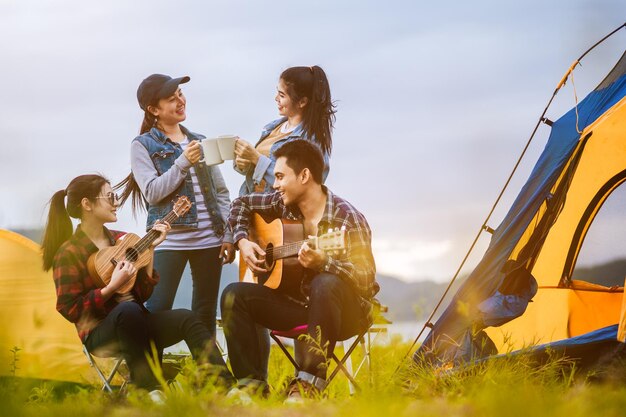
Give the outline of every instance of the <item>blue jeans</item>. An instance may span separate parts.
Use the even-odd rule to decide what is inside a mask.
[[[159,351],[180,341],[185,340],[194,358],[200,362],[208,362],[216,366],[216,371],[225,383],[231,382],[232,378],[217,347],[211,338],[211,334],[193,312],[183,309],[164,311],[152,314],[148,312],[140,305],[134,302],[122,302],[115,307],[90,333],[85,342],[86,348],[97,356],[99,351],[107,355],[121,353],[128,365],[133,383],[142,388],[153,389],[159,385],[150,369],[146,357],[146,353],[151,354],[151,341]]]
[[[206,326],[209,330],[213,339],[215,337],[216,325],[216,312],[222,266],[220,256],[220,246],[214,248],[191,250],[169,250],[155,251],[154,258],[154,267],[160,275],[160,279],[151,296],[146,303],[146,308],[151,312],[171,310],[180,281],[187,262],[190,264],[193,284],[192,301],[191,309]]]
[[[327,358],[332,351],[336,341],[344,340],[356,335],[363,330],[363,323],[367,321],[366,312],[362,311],[358,294],[350,285],[335,275],[322,273],[312,279],[308,306],[297,302],[278,291],[257,284],[241,282],[231,284],[224,290],[221,300],[222,317],[231,367],[235,378],[242,380],[248,378],[258,381],[266,382],[265,367],[268,353],[260,343],[256,328],[257,324],[273,330],[288,330],[307,323],[309,335],[314,339],[320,341],[321,346],[328,342]],[[323,354],[305,348],[299,365],[304,372],[326,379],[326,369],[322,365],[325,359]],[[315,334],[319,327],[321,335]]]

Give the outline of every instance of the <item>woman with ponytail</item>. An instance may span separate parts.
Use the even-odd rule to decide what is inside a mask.
[[[246,176],[245,180],[240,189],[240,196],[256,192],[271,191],[274,181],[275,151],[286,142],[298,139],[306,139],[318,145],[324,156],[325,167],[323,173],[324,182],[329,172],[329,160],[332,148],[332,131],[335,118],[335,106],[332,100],[328,80],[322,68],[318,66],[310,67],[292,67],[284,70],[279,79],[275,100],[281,117],[265,126],[259,139],[255,146],[242,139],[237,140],[235,148],[235,170]]]
[[[179,85],[190,81],[189,77],[172,78],[161,74],[153,74],[142,81],[137,91],[137,98],[144,115],[140,135],[133,140],[131,146],[131,174],[115,188],[123,189],[121,204],[131,197],[134,211],[139,207],[146,207],[148,213],[146,229],[150,229],[156,221],[173,208],[173,201],[177,195],[186,195],[193,204],[189,212],[172,223],[172,229],[163,243],[155,252],[155,266],[161,275],[161,280],[146,304],[148,311],[155,312],[171,309],[185,267],[189,262],[193,281],[192,308],[214,336],[216,327],[216,313],[222,263],[231,263],[234,259],[234,250],[230,228],[227,221],[230,205],[229,192],[218,166],[208,166],[200,161],[202,155],[200,143],[204,136],[190,131],[180,124],[186,119],[186,99]]]
[[[146,354],[151,354],[151,342],[161,349],[185,339],[195,358],[215,364],[221,376],[227,379],[231,378],[206,326],[190,310],[176,310],[150,314],[143,306],[143,301],[148,298],[159,279],[151,261],[146,267],[137,271],[133,263],[125,260],[118,262],[108,284],[101,288],[88,270],[87,263],[90,256],[101,249],[113,246],[125,233],[107,229],[103,224],[117,221],[118,196],[114,193],[108,180],[100,175],[83,175],[73,179],[65,189],[56,192],[52,197],[42,246],[44,270],[52,269],[57,295],[57,310],[68,320],[76,325],[79,337],[91,353],[104,355],[121,353],[129,366],[132,382],[139,387],[152,390],[159,386],[147,363]],[[156,223],[152,228],[161,234],[153,243],[150,250],[163,241],[170,227],[168,223]],[[130,293],[121,295],[116,292],[136,273],[136,281]],[[71,217],[79,219],[80,223],[73,233]]]

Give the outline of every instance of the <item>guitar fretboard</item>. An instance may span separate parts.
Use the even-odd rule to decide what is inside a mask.
[[[266,250],[266,254],[274,260],[281,259],[297,255],[299,250],[306,241],[309,245],[314,244],[314,239],[303,240],[289,243],[285,245],[269,248]]]
[[[138,243],[132,247],[139,253],[141,253],[150,247],[150,246],[159,236],[161,233],[155,230],[150,230],[146,235],[137,242]],[[166,221],[166,222],[170,223],[175,220],[179,217],[175,211],[170,211],[166,216],[162,218],[162,221]]]

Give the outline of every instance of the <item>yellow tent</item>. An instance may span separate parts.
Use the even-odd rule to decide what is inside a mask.
[[[39,245],[34,242],[16,233],[0,229],[0,323],[0,376],[13,376],[13,366],[17,357],[15,376],[21,377],[78,382],[82,383],[95,381],[96,375],[89,365],[82,351],[82,345],[73,324],[64,319],[55,309],[56,301],[55,288],[51,273],[43,271]],[[15,357],[11,350],[16,347],[20,349]]]
[[[545,111],[537,125],[544,123],[551,128],[550,137],[531,174],[502,222],[495,230],[483,225],[483,229],[492,233],[491,243],[482,259],[460,288],[450,304],[434,324],[430,333],[413,358],[418,362],[425,359],[459,363],[469,359],[539,344],[550,344],[573,352],[578,346],[601,343],[616,347],[626,338],[626,306],[623,283],[610,287],[573,279],[573,274],[580,251],[590,226],[609,196],[626,182],[626,51],[610,72],[587,97],[553,123],[545,117]],[[555,90],[553,98],[582,58],[588,51],[572,65]],[[591,358],[598,352],[590,349]],[[625,24],[613,32],[626,28]]]
[[[525,262],[539,285],[537,294],[522,316],[500,327],[488,330],[490,335],[504,350],[504,337],[510,337],[506,345],[518,348],[533,343],[544,343],[578,336],[614,324],[620,324],[619,340],[624,341],[623,327],[625,323],[620,318],[623,300],[623,287],[609,287],[572,279],[577,257],[588,229],[605,201],[626,179],[626,98],[622,97],[598,118],[584,129],[568,164],[577,164],[573,173],[566,168],[550,191],[551,195],[556,195],[563,183],[568,182],[567,195],[558,211],[551,214],[546,201],[533,219],[510,257]],[[525,248],[536,243],[540,234],[544,245],[532,255]],[[550,217],[551,227],[546,231],[541,226],[543,217]]]

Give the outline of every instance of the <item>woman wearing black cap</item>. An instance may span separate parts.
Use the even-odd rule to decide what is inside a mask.
[[[143,80],[137,91],[138,102],[144,114],[140,135],[134,139],[131,145],[131,174],[115,188],[123,188],[121,199],[123,204],[130,196],[134,211],[141,206],[148,209],[147,229],[151,228],[154,222],[172,209],[172,200],[178,195],[186,195],[194,204],[189,212],[172,223],[172,229],[165,240],[155,252],[154,263],[162,278],[145,305],[152,312],[171,309],[186,263],[190,264],[193,282],[192,309],[215,335],[217,301],[222,264],[233,262],[234,250],[231,231],[227,221],[230,204],[229,193],[219,168],[199,162],[202,154],[199,142],[204,136],[190,131],[180,124],[186,119],[186,100],[179,85],[189,82],[189,77],[172,78],[161,74],[153,74]]]

